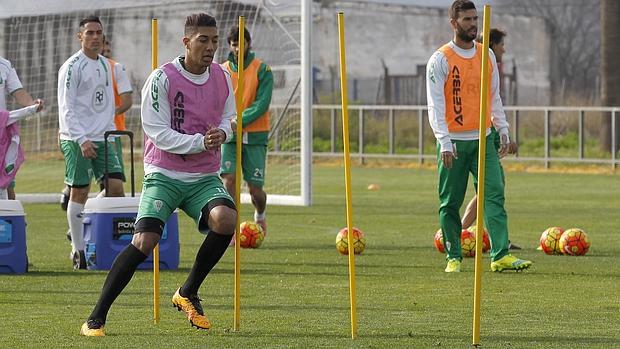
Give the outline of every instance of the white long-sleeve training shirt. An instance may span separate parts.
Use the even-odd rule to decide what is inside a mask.
[[[149,75],[142,89],[142,104],[141,108],[142,126],[145,133],[151,140],[157,148],[174,154],[193,154],[206,151],[204,144],[204,135],[199,133],[193,135],[180,133],[170,127],[171,111],[167,96],[169,88],[169,81],[163,69],[157,69]],[[232,136],[231,121],[235,120],[237,114],[233,88],[229,73],[224,70],[229,91],[222,114],[222,120],[218,128],[223,130],[228,141]],[[191,173],[168,170],[145,162],[144,167],[145,174],[156,173],[162,173],[168,177],[187,182],[195,181],[214,173]],[[183,76],[199,86],[206,83],[210,75],[210,68],[200,75],[193,74],[184,69],[178,56],[172,63]],[[151,86],[156,76],[159,76],[156,81],[158,92],[158,110],[153,108],[152,90]]]
[[[463,132],[449,132],[445,116],[446,105],[445,101],[444,86],[449,74],[449,67],[448,62],[444,54],[437,50],[431,57],[427,63],[426,72],[427,76],[426,81],[428,108],[428,116],[430,125],[438,142],[441,146],[441,152],[453,152],[451,140],[477,140],[479,137],[479,131],[475,130]],[[492,62],[493,70],[491,78],[491,99],[492,97],[491,110],[492,120],[495,127],[501,135],[506,136],[509,141],[508,125],[499,92],[499,73],[495,56],[489,48],[489,60]],[[448,45],[460,56],[467,59],[474,57],[476,53],[476,45],[470,49],[463,49],[459,47],[452,40]],[[486,131],[487,136],[490,132],[490,127]]]
[[[107,58],[100,55],[95,59],[91,59],[81,50],[70,57],[60,68],[58,78],[58,98],[60,139],[77,141],[80,145],[87,141],[103,141],[105,131],[115,130],[113,119],[115,111],[113,84],[111,72],[111,66]]]

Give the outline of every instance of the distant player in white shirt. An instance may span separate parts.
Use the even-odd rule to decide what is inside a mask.
[[[18,105],[25,107],[37,104],[41,106],[39,107],[43,109],[44,103],[41,99],[34,100],[28,92],[24,89],[20,80],[15,70],[10,61],[4,58],[0,57],[0,110],[7,110],[6,96],[9,95],[14,98]],[[14,180],[7,189],[9,199],[15,199],[15,194],[14,187],[15,183]],[[16,143],[19,144],[19,136]]]
[[[114,121],[115,110],[112,67],[108,59],[100,55],[103,45],[103,27],[98,17],[91,16],[81,20],[77,36],[82,47],[60,67],[58,79],[58,99],[60,135],[60,144],[65,160],[65,184],[71,187],[70,200],[67,207],[67,216],[72,242],[72,258],[75,269],[86,269],[82,219],[82,213],[90,188],[90,184],[93,178],[101,180],[104,174],[104,132],[115,130]],[[108,147],[108,163],[109,185],[107,196],[124,196],[122,181],[123,176],[120,162],[114,147]]]

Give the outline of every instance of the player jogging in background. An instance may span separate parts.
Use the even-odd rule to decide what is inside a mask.
[[[145,83],[142,92],[142,125],[145,135],[144,165],[145,173],[142,192],[132,242],[118,254],[106,278],[98,301],[87,321],[82,325],[80,333],[85,336],[103,336],[108,313],[112,304],[129,282],[137,268],[151,253],[162,236],[164,224],[175,209],[180,208],[194,220],[199,231],[207,236],[197,252],[194,264],[184,284],[172,296],[172,304],[184,312],[191,325],[201,329],[211,329],[211,323],[204,313],[198,294],[199,289],[208,274],[224,254],[234,232],[237,219],[237,213],[233,200],[224,187],[219,175],[221,157],[220,145],[232,136],[231,122],[236,116],[236,108],[230,76],[217,64],[212,64],[219,38],[215,18],[203,13],[187,16],[185,23],[185,33],[182,40],[186,53],[153,71]]]
[[[241,120],[243,129],[242,140],[242,163],[243,179],[247,183],[252,203],[255,208],[254,219],[261,227],[266,235],[267,227],[265,212],[266,208],[267,196],[263,188],[265,182],[267,150],[269,129],[269,108],[272,96],[273,82],[273,75],[269,66],[257,58],[251,48],[251,37],[249,31],[244,28],[245,47],[244,62],[244,91],[238,91],[237,87],[238,77],[239,27],[235,26],[230,29],[227,39],[230,51],[228,59],[222,66],[231,74],[233,86],[235,93],[243,93],[243,112]],[[236,140],[234,135],[233,138],[222,146],[222,155],[221,176],[230,195],[235,196]]]
[[[449,10],[451,26],[454,32],[453,40],[437,50],[428,61],[426,79],[429,121],[437,141],[437,148],[439,179],[438,191],[440,200],[439,217],[447,254],[446,272],[460,272],[462,258],[460,237],[462,228],[459,210],[463,203],[470,173],[474,176],[475,185],[477,180],[480,109],[480,81],[482,57],[482,45],[476,43],[478,15],[474,4],[468,0],[455,0]],[[492,146],[486,147],[485,222],[488,228],[491,242],[491,270],[495,271],[527,269],[533,262],[513,257],[508,250],[508,233],[507,216],[504,206],[504,188],[499,163],[499,157],[507,153],[510,141],[508,126],[499,94],[499,77],[496,60],[491,50],[489,50],[489,68],[492,72],[489,93],[489,112],[486,128],[487,143],[491,144],[490,134],[491,120],[499,133],[501,142],[499,151]]]

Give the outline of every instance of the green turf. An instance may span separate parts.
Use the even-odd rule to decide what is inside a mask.
[[[0,348],[42,347],[241,348],[470,348],[472,327],[473,259],[465,260],[461,274],[444,274],[445,259],[433,248],[433,236],[438,226],[435,170],[353,168],[353,194],[354,224],[366,232],[368,249],[356,259],[358,339],[352,342],[350,335],[347,258],[336,254],[335,235],[345,225],[344,184],[341,167],[315,167],[313,207],[269,207],[269,235],[260,250],[242,250],[242,294],[241,330],[233,333],[233,253],[230,249],[200,289],[204,307],[215,327],[209,332],[192,329],[185,318],[170,305],[170,297],[185,278],[201,239],[187,216],[181,215],[181,270],[161,272],[162,314],[159,326],[152,323],[152,273],[140,271],[114,305],[108,318],[106,338],[83,338],[78,335],[80,325],[89,314],[99,294],[106,272],[71,271],[64,213],[57,205],[27,205],[28,242],[31,271],[23,276],[0,276]],[[611,175],[507,173],[507,206],[512,240],[526,248],[518,256],[534,260],[533,270],[522,273],[491,273],[487,256],[484,260],[481,336],[483,348],[620,348],[620,286],[618,208],[620,204],[620,176]],[[586,257],[546,256],[534,248],[542,230],[553,225],[586,229],[593,246]],[[243,206],[243,219],[251,218],[250,206]],[[367,191],[369,183],[379,183],[380,191]]]

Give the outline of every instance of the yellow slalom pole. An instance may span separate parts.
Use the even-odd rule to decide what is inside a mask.
[[[154,323],[159,325],[160,315],[160,285],[159,262],[159,244],[157,244],[153,251],[153,296],[154,300],[153,304],[154,316]],[[152,70],[156,69],[158,65],[158,26],[157,19],[153,17],[152,22],[152,58]]]
[[[240,329],[240,233],[241,211],[240,190],[241,192],[242,168],[242,114],[244,109],[243,104],[244,78],[244,59],[245,49],[244,26],[244,16],[239,16],[239,44],[238,67],[238,78],[236,94],[237,117],[236,134],[236,160],[235,193],[235,204],[237,208],[237,216],[235,240],[235,267],[234,314],[234,330],[237,331]]]
[[[351,316],[351,334],[353,340],[357,337],[356,304],[355,261],[353,243],[353,224],[351,182],[350,158],[348,120],[348,100],[346,74],[345,39],[344,28],[344,12],[338,12],[339,43],[340,72],[341,88],[342,117],[343,131],[344,158],[345,170],[346,212],[347,225],[349,276],[350,304]]]
[[[473,329],[473,340],[472,344],[475,348],[480,346],[480,319],[481,297],[482,267],[482,252],[484,225],[485,178],[486,130],[486,124],[488,109],[489,74],[489,57],[488,53],[489,47],[490,17],[490,5],[484,5],[483,28],[483,40],[481,70],[480,109],[479,142],[478,167],[477,212],[476,237],[475,271],[474,292]]]

